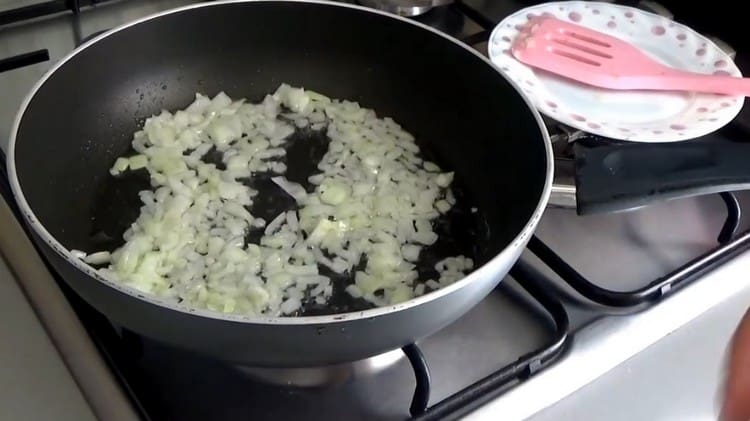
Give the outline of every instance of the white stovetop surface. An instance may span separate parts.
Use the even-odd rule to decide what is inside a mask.
[[[500,416],[505,420],[555,421],[560,420],[590,421],[601,420],[613,421],[658,420],[700,421],[716,420],[719,408],[724,372],[725,353],[734,330],[750,303],[750,252],[746,252],[658,304],[638,314],[598,320],[575,334],[570,354],[554,365],[472,414],[470,420],[493,420]]]
[[[750,304],[750,288],[746,287],[722,303],[708,310],[702,315],[616,367],[605,376],[599,378],[568,397],[532,417],[532,421],[589,420],[625,421],[644,420],[654,421],[665,420],[696,421],[715,420],[721,404],[721,386],[725,369],[725,354],[735,327]],[[742,272],[734,272],[741,277],[747,273],[750,257],[745,257]]]
[[[0,337],[0,419],[32,421],[37,420],[61,420],[92,421],[96,419],[61,358],[29,304],[4,259],[0,255]]]
[[[134,410],[120,388],[71,308],[4,200],[0,197],[0,320],[0,420],[23,420],[88,421],[98,419],[112,421],[137,421]]]

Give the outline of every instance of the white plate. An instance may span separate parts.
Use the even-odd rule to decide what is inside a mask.
[[[496,26],[491,35],[488,49],[490,58],[496,66],[519,86],[541,112],[556,120],[581,130],[611,138],[643,142],[667,142],[684,140],[701,136],[717,130],[732,120],[743,106],[744,97],[709,94],[607,90],[589,86],[527,66],[513,58],[509,51],[511,42],[518,33],[518,29],[531,17],[545,14],[568,20],[617,37],[636,45],[654,58],[672,67],[709,74],[742,75],[733,60],[711,41],[687,27],[663,17],[633,8],[600,2],[578,1],[566,1],[541,4],[524,9],[509,16]]]

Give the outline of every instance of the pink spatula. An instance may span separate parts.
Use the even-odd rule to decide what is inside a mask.
[[[750,78],[703,74],[684,71],[666,66],[652,59],[636,47],[618,38],[575,24],[551,17],[537,17],[530,20],[512,44],[511,51],[514,57],[521,62],[583,83],[603,88],[622,90],[642,90],[685,91],[750,96]]]

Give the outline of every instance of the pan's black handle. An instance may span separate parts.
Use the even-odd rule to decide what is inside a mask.
[[[628,210],[665,200],[719,192],[750,189],[750,142],[730,141],[726,135],[715,133],[698,139],[672,143],[611,143],[592,140],[577,143],[574,147],[576,174],[576,194],[578,215]]]

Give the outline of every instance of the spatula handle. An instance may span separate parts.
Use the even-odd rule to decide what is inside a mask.
[[[662,75],[644,76],[632,76],[632,83],[645,89],[686,91],[732,95],[750,96],[750,78],[744,78],[725,75],[711,75],[669,70]]]

